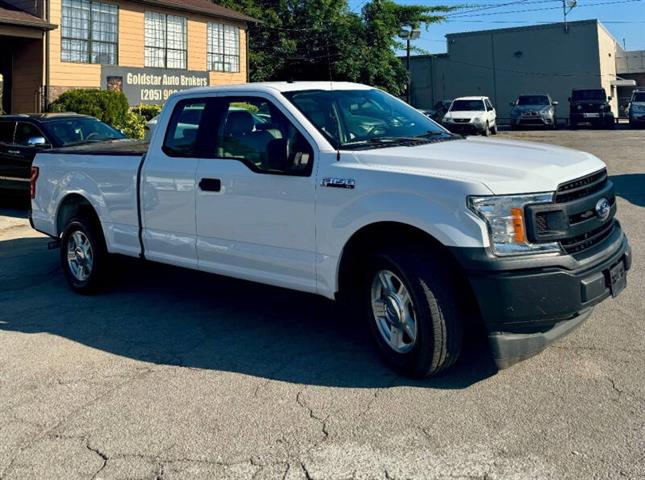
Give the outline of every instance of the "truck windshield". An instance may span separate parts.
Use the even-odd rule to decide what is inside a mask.
[[[550,104],[549,100],[547,96],[539,95],[528,95],[524,96],[520,96],[518,99],[517,105],[528,105],[547,106]]]
[[[80,117],[77,118],[69,117],[44,122],[44,126],[52,140],[58,146],[65,146],[102,141],[121,139],[126,138],[122,133],[108,125],[94,118]]]
[[[576,101],[599,100],[604,101],[606,100],[606,95],[604,90],[577,90],[572,92],[572,100]]]
[[[284,96],[298,108],[308,119],[330,142],[336,148],[377,148],[383,146],[393,146],[403,142],[422,143],[442,139],[457,138],[423,114],[401,101],[377,89],[354,90],[312,90],[285,92]]]
[[[455,100],[450,107],[450,111],[483,111],[485,110],[484,106],[484,102],[481,100]]]

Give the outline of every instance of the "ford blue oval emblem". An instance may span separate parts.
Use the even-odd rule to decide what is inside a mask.
[[[607,219],[609,215],[611,210],[611,206],[609,202],[606,198],[602,198],[596,203],[595,210],[598,217],[602,220]]]

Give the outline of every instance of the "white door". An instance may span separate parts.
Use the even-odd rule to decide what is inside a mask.
[[[315,198],[314,153],[313,145],[295,125],[287,112],[282,110],[269,99],[261,96],[238,96],[234,97],[218,97],[216,112],[213,116],[210,150],[199,162],[197,173],[196,217],[197,221],[197,249],[199,268],[206,271],[308,291],[315,292],[315,227],[314,202]]]
[[[167,127],[168,133],[163,141],[163,148],[151,149],[144,162],[141,186],[143,237],[146,258],[153,260],[180,266],[197,268],[195,211],[196,173],[199,162],[197,151],[199,125],[207,104],[206,99],[191,99],[178,102],[174,109]]]

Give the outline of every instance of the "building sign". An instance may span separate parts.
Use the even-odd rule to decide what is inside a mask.
[[[149,104],[163,104],[172,93],[181,90],[209,85],[209,76],[208,72],[169,69],[101,66],[101,88],[113,91],[120,91],[125,94],[130,105]]]

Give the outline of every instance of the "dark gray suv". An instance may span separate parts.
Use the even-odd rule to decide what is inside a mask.
[[[512,108],[511,113],[511,129],[526,127],[556,128],[557,124],[556,111],[555,107],[558,105],[558,101],[553,101],[549,94],[523,94],[518,97],[518,99],[511,103]]]

